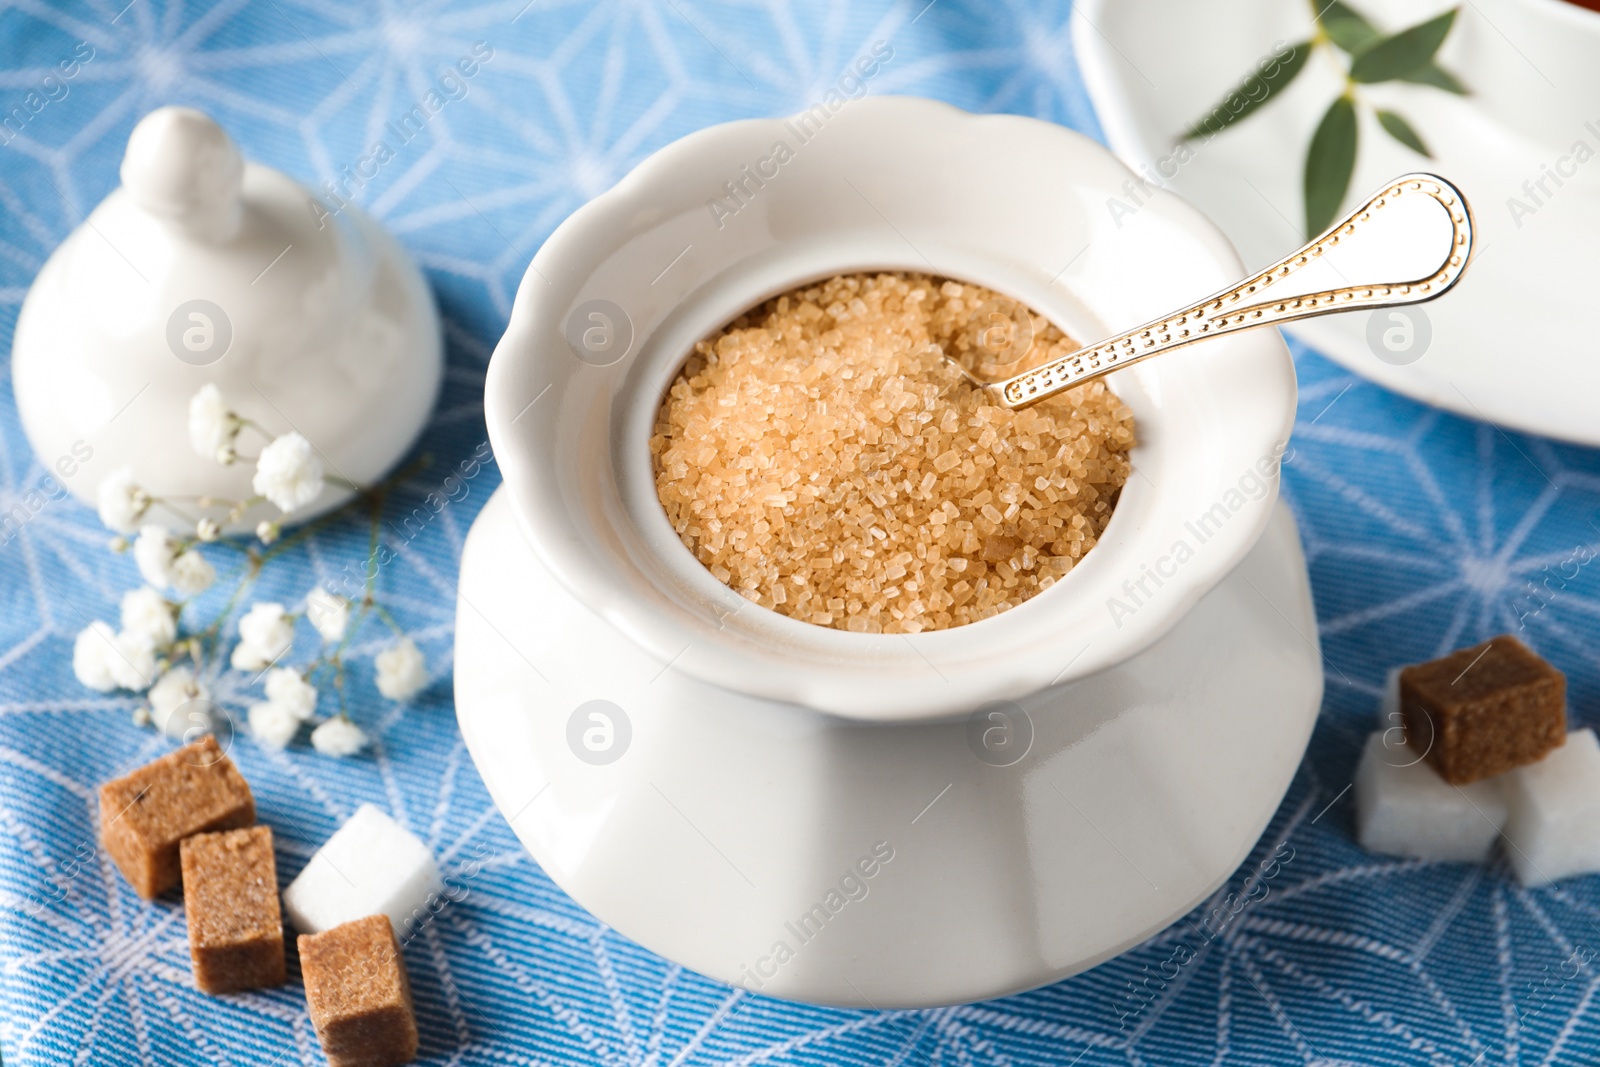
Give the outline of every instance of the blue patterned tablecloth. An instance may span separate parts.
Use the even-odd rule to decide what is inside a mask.
[[[519,848],[465,753],[450,707],[454,580],[464,533],[498,478],[491,466],[383,571],[382,595],[427,655],[433,682],[416,704],[384,702],[369,685],[380,632],[358,641],[352,716],[376,735],[374,750],[350,762],[318,756],[303,743],[277,754],[240,735],[232,749],[277,834],[284,880],[360,802],[376,802],[421,836],[470,891],[408,946],[426,1064],[1379,1064],[1576,1063],[1600,1060],[1599,879],[1523,892],[1503,868],[1409,863],[1367,855],[1353,843],[1349,781],[1387,668],[1513,629],[1568,673],[1574,722],[1600,719],[1600,567],[1529,592],[1600,538],[1600,454],[1444,415],[1366,384],[1307,350],[1295,349],[1303,391],[1285,491],[1305,535],[1326,653],[1327,701],[1308,756],[1249,869],[1287,840],[1267,888],[1212,940],[1188,922],[1082,977],[1001,1001],[923,1012],[863,1012],[794,1006],[721,986],[639,949],[576,907]],[[49,253],[114,184],[123,144],[136,118],[161,103],[190,103],[216,115],[249,154],[312,182],[335,178],[478,43],[494,54],[354,197],[394,230],[429,274],[445,318],[450,359],[442,397],[422,446],[436,461],[403,487],[406,511],[484,441],[481,395],[485,367],[527,262],[554,225],[656,148],[707,123],[795,110],[820,98],[857,51],[883,39],[894,51],[871,91],[931,95],[970,109],[1023,113],[1099,133],[1069,46],[1067,5],[1053,2],[661,2],[297,0],[14,0],[0,7],[0,114],[28,108],[0,151],[0,340],[9,339],[25,291]],[[192,989],[180,903],[141,903],[94,847],[94,786],[171,746],[131,721],[136,699],[84,690],[69,665],[73,634],[137,582],[133,560],[110,554],[94,514],[70,500],[52,500],[0,544],[0,1045],[6,1064],[321,1064],[299,985],[217,1000]],[[356,519],[326,529],[269,571],[257,595],[297,602],[315,580],[365,558],[365,530]],[[0,389],[0,514],[47,483],[22,435],[9,386]],[[45,76],[86,41],[92,55],[67,82],[46,86]],[[240,712],[254,695],[224,687],[222,703]]]

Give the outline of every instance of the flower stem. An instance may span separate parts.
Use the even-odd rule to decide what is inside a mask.
[[[247,549],[249,560],[240,578],[218,616],[203,630],[194,639],[202,654],[206,642],[216,643],[220,641],[220,632],[236,608],[242,595],[253,583],[264,561],[252,551]],[[197,669],[200,662],[197,657]]]
[[[389,612],[380,605],[375,604],[374,609],[382,621],[384,621],[396,635],[402,638],[406,636],[404,630],[392,616]]]

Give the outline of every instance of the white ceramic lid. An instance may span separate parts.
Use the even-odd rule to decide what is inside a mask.
[[[244,161],[224,131],[199,111],[163,107],[135,127],[122,168],[123,186],[107,197],[49,258],[22,307],[13,347],[14,385],[23,426],[42,464],[78,497],[92,503],[101,478],[127,464],[140,484],[159,496],[249,498],[253,464],[223,466],[192,451],[187,430],[188,401],[206,383],[216,383],[231,406],[275,435],[296,429],[312,443],[328,473],[364,486],[377,480],[410,448],[432,408],[442,372],[442,341],[430,292],[417,269],[392,238],[355,207],[333,215],[304,187],[277,170]],[[347,499],[349,492],[330,484],[320,499],[292,517],[308,518]],[[254,456],[266,440],[246,430],[239,451]],[[278,513],[264,504],[242,526]]]

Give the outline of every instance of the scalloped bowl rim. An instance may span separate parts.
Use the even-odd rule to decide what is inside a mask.
[[[819,186],[842,173],[852,186],[889,184],[896,209],[918,197],[965,191],[1003,223],[1016,211],[972,152],[933,170],[918,168],[943,145],[977,137],[1003,156],[1061,167],[1062,199],[1097,205],[1133,175],[1102,147],[1065,128],[1023,117],[972,115],[940,102],[887,96],[848,103],[820,138],[752,199],[759,222],[737,239],[705,239],[709,255],[690,256],[694,241],[646,285],[684,235],[699,236],[711,217],[692,196],[716,190],[731,161],[753,157],[791,128],[786,119],[748,119],[702,129],[662,148],[562,223],[533,258],[486,376],[485,411],[495,452],[529,546],[579,599],[665,663],[723,687],[855,719],[889,721],[946,717],[1090,675],[1148,648],[1242,559],[1264,530],[1277,494],[1276,464],[1292,427],[1296,396],[1292,361],[1276,330],[1223,337],[1112,376],[1109,383],[1137,414],[1135,468],[1100,542],[1059,583],[1018,607],[978,623],[914,635],[857,634],[805,623],[753,605],[715,579],[676,538],[655,495],[642,440],[662,390],[694,340],[759,300],[808,280],[855,268],[921,269],[986,284],[1028,304],[1084,342],[1086,331],[1130,327],[1128,300],[1152,317],[1171,308],[1173,296],[1144,294],[1146,276],[1159,274],[1177,299],[1203,296],[1244,275],[1228,240],[1200,213],[1172,194],[1147,189],[1126,236],[1105,237],[1106,223],[1087,212],[1067,220],[1089,228],[1085,268],[1057,272],[1019,250],[1027,234],[935,233],[892,221],[857,187],[872,213]],[[618,364],[600,367],[577,360],[562,339],[565,320],[577,304],[626,289],[637,341]],[[1262,495],[1244,500],[1172,575],[1148,585],[1184,516],[1199,516],[1267,456],[1275,463]],[[1084,274],[1122,240],[1162,249],[1162,271],[1124,263],[1122,296]],[[835,207],[856,215],[814,238],[783,231]],[[1043,216],[1053,208],[1042,188],[1009,192]],[[630,267],[651,247],[659,253],[644,270]],[[1160,489],[1141,473],[1146,464],[1164,474]],[[1128,599],[1123,590],[1143,579],[1146,596]],[[1204,430],[1174,441],[1170,429]],[[1118,617],[1112,597],[1135,608]],[[1017,184],[1038,180],[1012,169]]]

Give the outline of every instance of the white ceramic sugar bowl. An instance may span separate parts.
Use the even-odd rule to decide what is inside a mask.
[[[1277,468],[1296,407],[1292,362],[1275,333],[1237,334],[1119,372],[1109,380],[1138,422],[1133,474],[1099,543],[1063,580],[1019,607],[976,624],[913,636],[856,634],[814,626],[754,606],[715,580],[679,541],[656,497],[648,439],[661,396],[695,341],[766,297],[832,273],[883,268],[922,271],[973,281],[1021,299],[1081,340],[1129,327],[1236,280],[1244,271],[1215,226],[1172,195],[1148,191],[1131,219],[1107,212],[1130,173],[1094,142],[1048,123],[1010,116],[972,116],[927,100],[869,97],[819,119],[750,121],[709,128],[665,148],[562,225],[535,258],[487,377],[486,416],[505,484],[477,521],[463,555],[456,652],[457,712],[467,744],[494,799],[541,866],[585,907],[624,934],[689,967],[764,994],[865,1007],[922,1006],[982,998],[1058,979],[1124,950],[1194,907],[1250,854],[1298,766],[1320,700],[1322,676],[1307,578],[1292,520],[1276,502]]]
[[[193,451],[187,428],[189,400],[206,383],[216,383],[229,405],[273,435],[297,430],[312,444],[328,475],[364,486],[379,480],[412,445],[434,405],[442,372],[442,342],[436,309],[424,279],[394,239],[354,206],[334,215],[302,186],[276,169],[245,161],[225,132],[199,111],[168,106],[146,116],[133,131],[121,169],[122,183],[50,257],[22,305],[13,346],[14,389],[23,427],[42,465],[78,498],[93,504],[100,481],[118,468],[131,467],[136,481],[157,496],[184,500],[188,515],[197,496],[242,500],[252,497],[252,462],[224,466]],[[291,522],[311,517],[346,501],[351,492],[331,479],[320,498],[289,516]],[[241,455],[256,455],[267,439],[248,428],[239,441]],[[246,528],[279,512],[264,503],[237,525]]]

